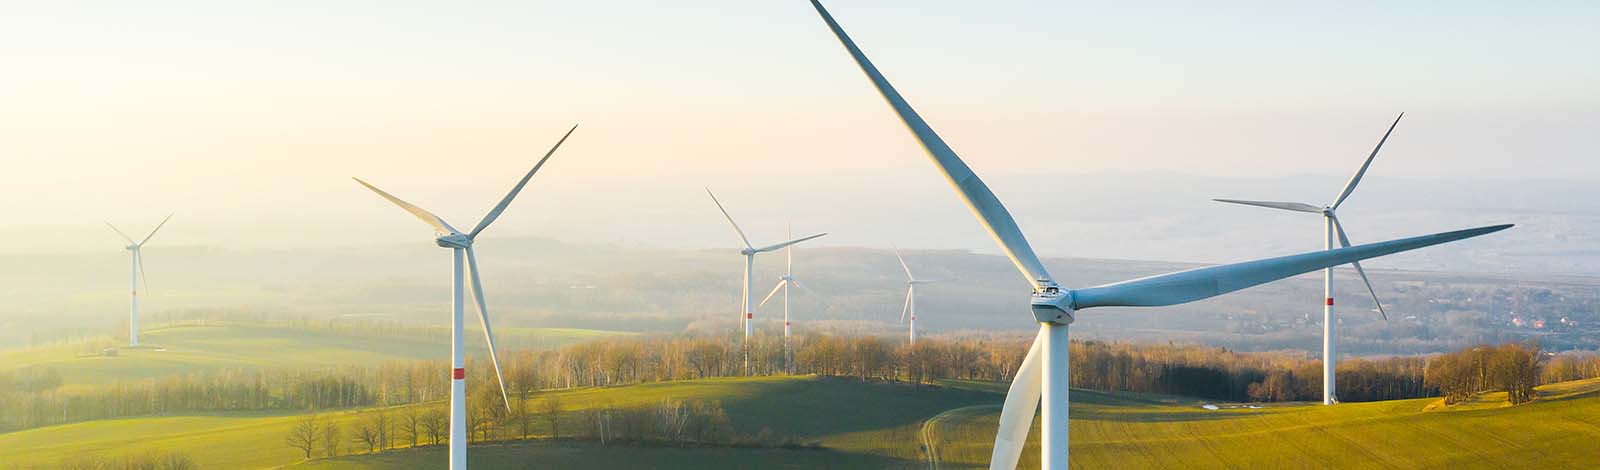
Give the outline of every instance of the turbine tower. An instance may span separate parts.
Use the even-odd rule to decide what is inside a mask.
[[[791,330],[790,313],[790,287],[798,287],[814,294],[809,288],[801,284],[793,275],[793,245],[784,248],[787,259],[785,273],[779,278],[778,282],[765,298],[757,306],[762,307],[776,295],[781,289],[784,293],[783,302],[784,319],[783,324],[785,372],[791,371],[792,359],[792,345],[790,339]],[[788,230],[787,237],[792,237],[792,226]]]
[[[1078,310],[1097,307],[1125,306],[1144,307],[1174,305],[1204,299],[1319,269],[1499,231],[1511,225],[1499,225],[1260,260],[1188,270],[1081,289],[1067,289],[1058,284],[1036,256],[1014,220],[995,195],[912,108],[845,33],[817,0],[810,0],[817,12],[979,220],[1032,287],[1030,310],[1041,327],[1010,386],[1001,412],[990,469],[1014,469],[1032,424],[1035,407],[1041,408],[1041,467],[1046,470],[1068,469],[1068,365],[1068,329]],[[1037,184],[1071,184],[1067,181],[1049,180]]]
[[[1350,247],[1350,242],[1335,212],[1352,193],[1404,114],[1401,113],[1386,132],[1364,162],[1343,188],[1337,197],[1330,204],[1320,207],[1305,203],[1224,199],[1213,199],[1218,202],[1246,205],[1299,212],[1318,214],[1324,219],[1323,233],[1324,249],[1333,250],[1335,235],[1341,247]],[[1323,270],[1324,277],[1323,322],[1324,327],[1323,342],[1323,405],[1331,405],[1338,402],[1335,383],[1336,353],[1335,344],[1337,324],[1333,316],[1334,298],[1332,287],[1333,269],[1329,267]],[[1365,284],[1381,316],[1387,321],[1387,315],[1360,263],[1353,261],[1352,266]]]
[[[747,343],[753,332],[753,310],[752,301],[753,281],[752,272],[754,259],[757,254],[770,252],[785,248],[799,243],[826,235],[826,233],[821,233],[776,244],[758,248],[753,246],[742,230],[716,198],[708,187],[707,193],[727,220],[744,246],[739,252],[745,258],[741,299],[741,320],[743,324],[744,338]],[[749,367],[749,352],[746,344],[744,356],[745,369],[748,373]]]
[[[450,402],[449,463],[450,470],[464,470],[466,466],[466,449],[468,438],[466,427],[466,393],[464,365],[464,345],[462,336],[464,309],[463,256],[472,281],[471,286],[488,351],[501,391],[503,402],[510,412],[509,401],[498,360],[473,246],[476,237],[488,226],[498,218],[530,180],[575,129],[576,125],[563,136],[483,219],[469,233],[462,233],[441,218],[419,207],[404,201],[356,177],[357,182],[408,212],[436,230],[436,245],[452,250],[452,361]]]
[[[907,293],[905,303],[902,310],[901,322],[908,323],[908,337],[910,345],[915,345],[916,336],[916,330],[915,326],[916,316],[916,303],[915,298],[916,286],[920,284],[929,284],[937,281],[915,278],[902,256],[898,248],[894,248],[894,252],[904,271],[907,276]],[[909,313],[909,322],[906,321]]]
[[[171,213],[143,239],[136,243],[127,235],[108,222],[105,224],[130,244],[124,248],[130,252],[130,298],[129,347],[135,347],[139,345],[138,308],[138,290],[141,280],[148,285],[142,260],[142,248],[164,225],[171,218]]]

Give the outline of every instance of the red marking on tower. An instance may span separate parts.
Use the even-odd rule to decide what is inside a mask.
[[[460,380],[464,379],[465,374],[463,368],[453,368],[453,380]]]
[[[746,319],[753,319],[753,313],[746,312]]]
[[[1326,299],[1326,306],[1330,306],[1334,305],[1334,299],[1330,297]]]

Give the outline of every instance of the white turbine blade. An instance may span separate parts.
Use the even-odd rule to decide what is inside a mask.
[[[421,208],[400,199],[358,178],[353,178],[354,180],[410,213],[427,224],[431,226],[441,233],[450,234],[459,232],[452,227],[441,218]]]
[[[793,254],[793,248],[792,245],[785,248],[786,260],[786,275],[792,276]],[[787,225],[786,233],[786,237],[792,239],[792,223]]]
[[[108,222],[105,222],[107,226],[120,236],[126,240],[130,245],[136,245],[136,243],[128,236],[113,225]]]
[[[1213,199],[1214,201],[1219,202],[1254,206],[1302,212],[1317,213],[1322,213],[1322,208],[1303,203],[1291,202],[1259,201],[1224,199]]]
[[[818,234],[791,240],[777,244],[755,249],[756,252],[768,252],[787,247],[795,244],[827,235],[827,233],[820,233]]]
[[[137,244],[142,246],[150,240],[156,232],[157,232],[169,221],[173,214],[170,214],[142,240]]]
[[[1349,197],[1368,169],[1378,153],[1404,114],[1402,112],[1391,125],[1369,156],[1358,170],[1347,183],[1340,194],[1330,206],[1331,208],[1336,209]]]
[[[814,295],[818,295],[815,291],[811,289],[804,284],[796,280],[790,280],[791,284],[796,287],[798,287],[809,294]]]
[[[909,287],[908,287],[906,296],[902,311],[902,315],[899,322],[904,323],[906,319],[913,297],[913,290]]]
[[[1180,304],[1203,299],[1316,270],[1350,263],[1361,260],[1478,236],[1506,229],[1513,225],[1507,224],[1462,230],[1267,259],[1182,271],[1072,291],[1073,305],[1078,309],[1111,306],[1160,306]]]
[[[753,248],[753,247],[742,230],[732,218],[731,216],[715,197],[713,193],[707,187],[706,191],[735,231],[737,235],[747,248]]]
[[[466,250],[471,278],[471,285],[478,310],[479,316],[490,358],[493,365],[507,411],[511,411],[509,400],[500,366],[498,362],[497,353],[482,288],[474,250],[469,246]]]
[[[909,281],[915,281],[915,277],[914,277],[909,269],[897,247],[892,247],[897,258],[907,276]]]
[[[469,238],[474,238],[488,226],[495,221],[536,173],[571,134],[577,128],[576,123],[536,164],[508,193],[477,225],[469,234]]]
[[[142,253],[140,250],[134,250],[134,257],[139,270],[140,282],[147,291],[149,287],[149,284],[145,272]]]
[[[780,280],[779,282],[769,293],[758,305],[758,307],[762,307],[769,301],[773,298],[773,296],[786,286],[787,282],[786,280]]]
[[[995,195],[967,165],[916,112],[869,60],[817,0],[812,0],[812,4],[847,51],[916,138],[950,184],[955,187],[969,207],[1034,289],[1038,289],[1038,280],[1054,281],[1031,248],[1017,224]]]
[[[1040,346],[1045,327],[1041,326],[1040,332],[1031,346],[1009,388],[1001,412],[991,458],[990,470],[1011,470],[1015,469],[1033,422],[1042,391],[1042,371]]]
[[[1374,301],[1383,319],[1388,321],[1386,312],[1373,287],[1359,262],[1352,262],[1351,264],[1363,281]],[[1329,214],[1332,221],[1342,247],[1350,247],[1351,244],[1338,218]]]

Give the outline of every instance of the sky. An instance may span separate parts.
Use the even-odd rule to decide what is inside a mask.
[[[0,7],[0,205],[7,215],[0,252],[110,250],[120,248],[101,220],[138,232],[176,211],[168,243],[249,247],[426,240],[427,231],[349,181],[355,175],[468,227],[571,125],[582,125],[498,228],[499,234],[649,242],[635,223],[679,205],[704,205],[702,187],[723,187],[746,214],[772,212],[775,200],[802,204],[836,175],[853,181],[898,178],[919,181],[890,196],[858,184],[816,201],[886,198],[901,204],[955,204],[916,146],[804,0],[785,1],[445,2],[13,2]],[[989,179],[1023,182],[995,189],[1004,200],[1070,198],[1072,178],[1162,172],[1226,178],[1346,177],[1400,111],[1408,113],[1383,153],[1382,176],[1440,181],[1498,178],[1600,182],[1600,54],[1600,6],[1592,2],[1404,2],[1209,2],[835,1],[828,7],[872,59],[971,165]],[[696,221],[678,241],[725,236],[725,229]],[[834,243],[885,244],[888,237],[836,237]],[[989,249],[980,238],[948,248]],[[1047,184],[1027,183],[1031,172],[1053,175]],[[726,240],[667,242],[711,247]],[[577,222],[603,229],[572,230]]]

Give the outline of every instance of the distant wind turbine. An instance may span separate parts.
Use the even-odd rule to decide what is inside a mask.
[[[814,238],[822,237],[828,233],[817,233],[808,237],[796,238],[777,245],[770,245],[757,248],[750,244],[750,238],[744,237],[744,229],[739,229],[739,222],[734,222],[733,218],[717,199],[717,195],[706,188],[706,194],[728,220],[728,224],[733,228],[734,235],[739,235],[739,243],[745,246],[738,251],[744,258],[744,290],[741,294],[743,301],[739,302],[745,312],[739,312],[739,316],[744,323],[744,340],[749,341],[751,334],[756,332],[752,323],[755,319],[755,310],[752,304],[754,297],[750,296],[750,291],[755,288],[754,278],[750,278],[750,269],[754,269],[756,254],[769,253]],[[749,366],[749,358],[746,358],[746,366]]]
[[[1031,312],[1041,328],[1011,383],[1001,412],[990,469],[1014,469],[1033,421],[1035,408],[1041,409],[1041,467],[1046,470],[1068,469],[1068,420],[1069,362],[1068,329],[1079,309],[1116,306],[1139,307],[1175,305],[1208,298],[1319,269],[1486,234],[1510,227],[1499,225],[1260,260],[1187,270],[1076,290],[1061,287],[1041,263],[1014,220],[994,194],[891,85],[817,0],[810,0],[819,15],[979,220],[1031,286]],[[1036,185],[1071,186],[1071,180],[1039,180]]]
[[[810,289],[799,282],[793,275],[793,244],[784,248],[787,260],[785,272],[779,279],[777,284],[758,305],[758,307],[765,306],[781,289],[784,293],[783,302],[783,308],[784,314],[783,329],[785,361],[785,371],[791,370],[792,356],[790,308],[790,287],[798,287],[814,294]],[[787,233],[787,237],[792,237],[792,225]]]
[[[535,174],[571,134],[576,129],[576,125],[563,136],[483,219],[469,233],[462,233],[434,214],[400,199],[358,178],[357,182],[408,212],[436,230],[436,245],[453,250],[452,273],[452,376],[450,397],[449,468],[453,470],[464,470],[466,466],[466,397],[464,363],[464,345],[462,337],[464,308],[463,281],[463,254],[472,280],[472,289],[490,358],[498,380],[504,405],[510,410],[509,401],[498,360],[473,246],[475,238],[488,226],[497,219]]]
[[[130,303],[129,344],[131,348],[139,345],[138,309],[139,305],[138,298],[138,291],[141,280],[148,285],[143,263],[142,248],[164,225],[172,217],[171,213],[143,239],[137,242],[108,222],[105,224],[130,244],[124,248],[130,252]]]
[[[1305,203],[1224,199],[1213,199],[1219,202],[1318,214],[1324,219],[1323,236],[1326,250],[1333,250],[1335,234],[1341,247],[1352,246],[1335,212],[1338,208],[1353,192],[1404,114],[1401,112],[1357,171],[1349,180],[1337,197],[1328,205],[1320,207]],[[1323,364],[1323,405],[1331,405],[1337,402],[1335,379],[1335,368],[1337,360],[1335,348],[1336,338],[1336,323],[1333,316],[1334,300],[1332,289],[1333,269],[1329,268],[1324,269]],[[1387,321],[1387,315],[1370,282],[1359,262],[1351,262],[1352,266],[1363,281],[1381,316]]]
[[[894,248],[895,254],[907,277],[907,292],[905,302],[902,311],[901,322],[908,324],[908,336],[910,345],[915,345],[916,336],[916,303],[915,298],[916,286],[920,284],[928,284],[936,282],[935,280],[918,279],[914,276],[903,258],[898,248]],[[909,313],[909,322],[906,321]]]

